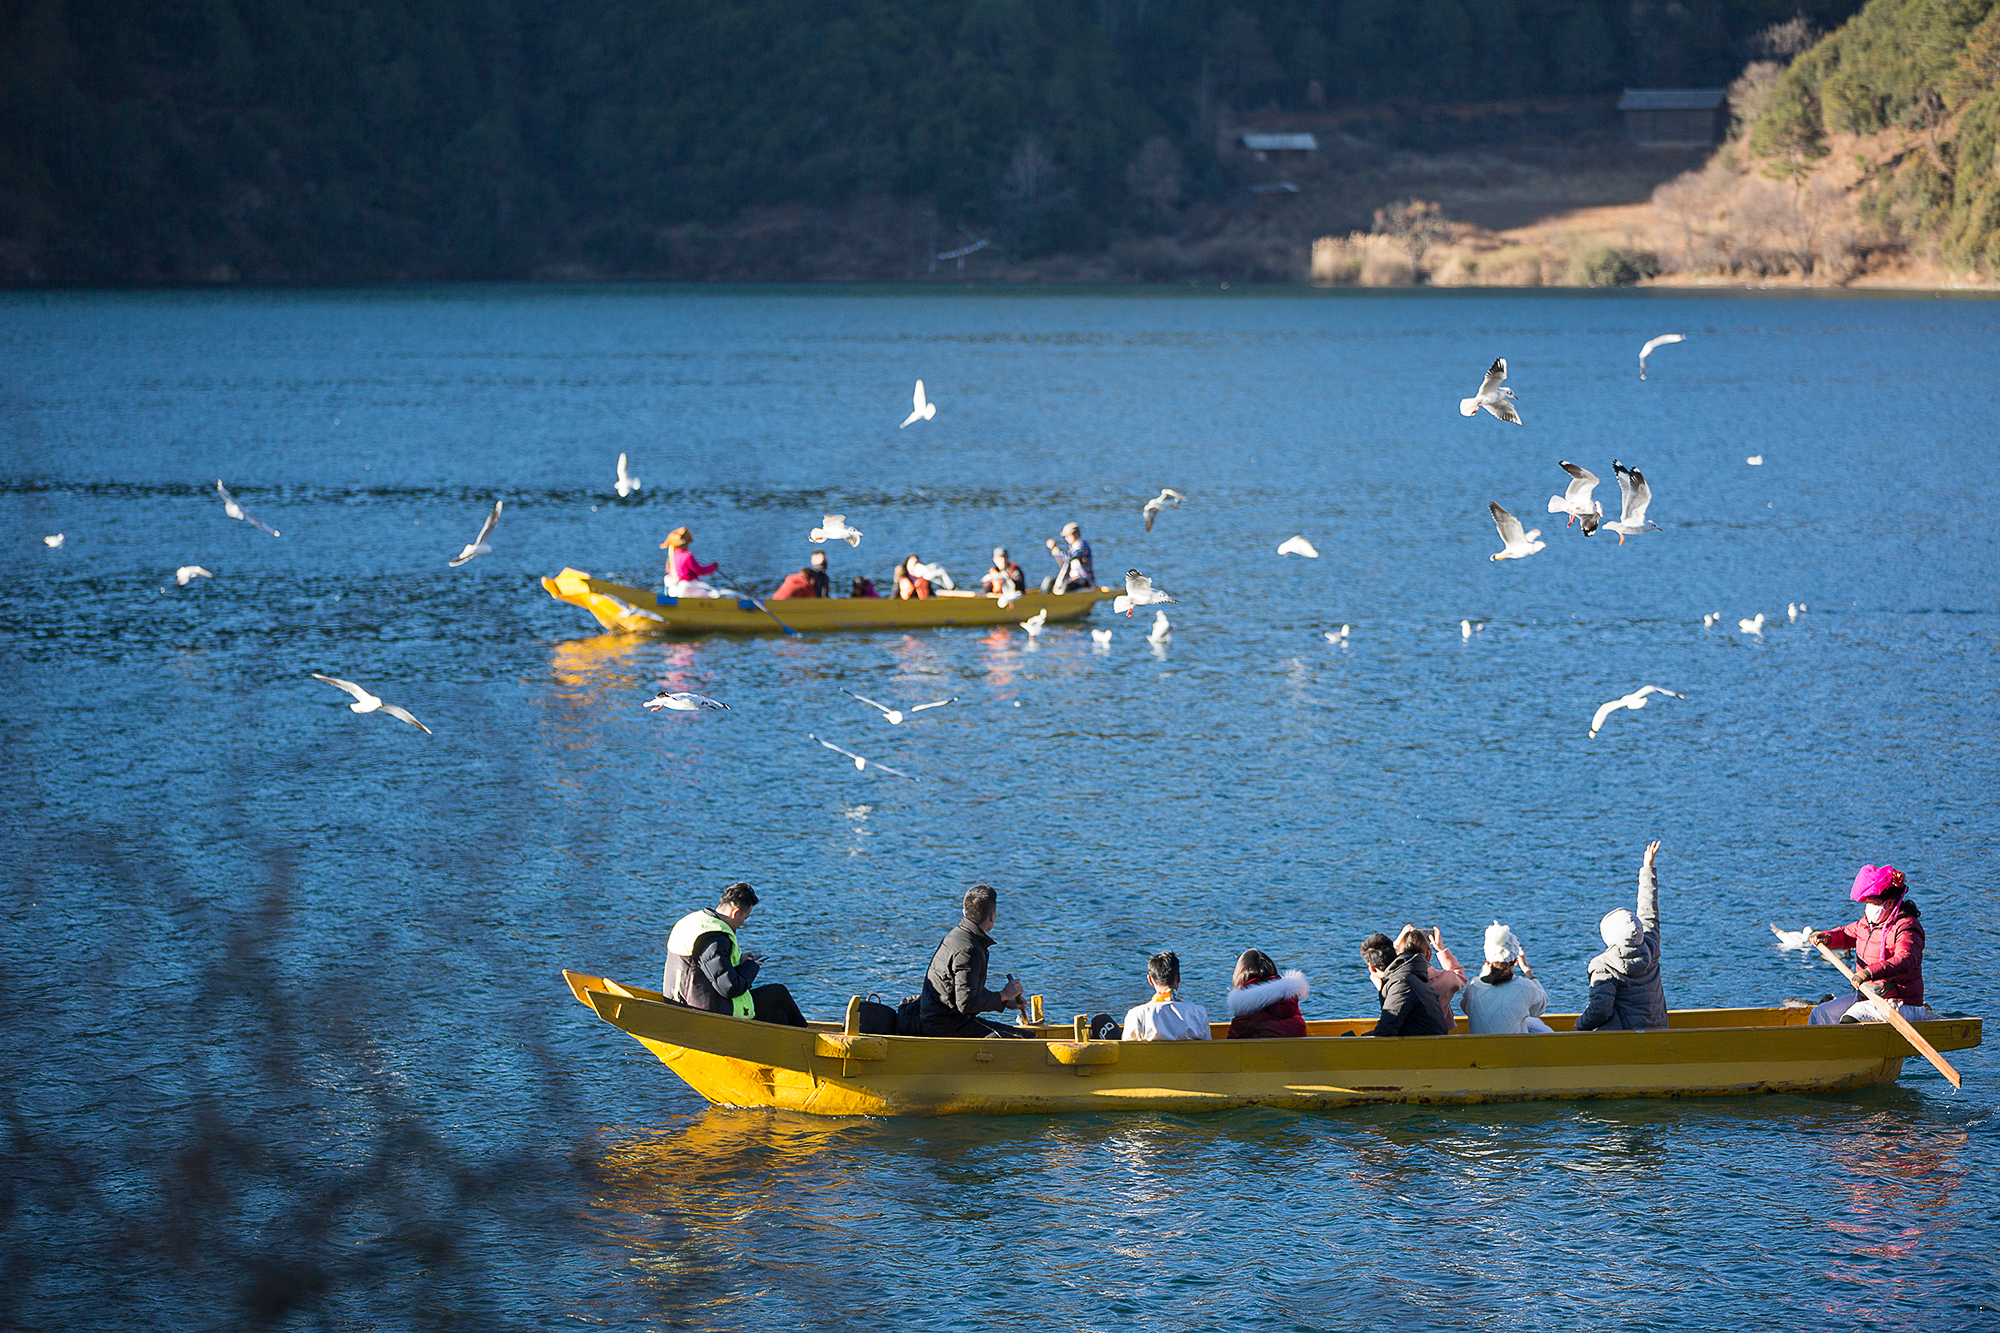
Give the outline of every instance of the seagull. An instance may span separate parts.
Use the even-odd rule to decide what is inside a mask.
[[[1502,385],[1508,375],[1504,357],[1495,359],[1486,375],[1477,394],[1460,402],[1461,415],[1472,418],[1482,407],[1496,418],[1519,425],[1523,422],[1514,404],[1515,393]]]
[[[227,490],[219,478],[216,488],[224,504],[226,514],[229,518],[248,522],[254,527],[275,537],[280,536],[279,532],[257,519],[241,506]]]
[[[1684,336],[1679,334],[1667,334],[1652,338],[1642,346],[1639,356],[1640,378],[1646,380],[1645,367],[1647,356],[1659,346],[1676,343],[1684,341]]]
[[[1008,586],[996,597],[998,608],[1005,609],[1021,598],[1022,594],[1018,588]]]
[[[627,455],[622,451],[617,460],[617,474],[615,486],[616,493],[622,498],[627,497],[631,493],[640,489],[642,484],[640,480],[630,475],[627,466]]]
[[[1154,643],[1163,643],[1171,636],[1172,627],[1164,611],[1156,611],[1156,619],[1149,632],[1148,639]]]
[[[1746,457],[1745,461],[1747,465],[1754,466],[1762,466],[1764,462],[1763,455],[1754,455]]]
[[[1800,613],[1805,609],[1801,603],[1796,605],[1788,602],[1787,607],[1788,621],[1796,621]]]
[[[1489,502],[1489,507],[1499,535],[1504,543],[1504,549],[1488,558],[1495,561],[1513,558],[1524,558],[1545,548],[1545,543],[1539,540],[1540,529],[1523,532],[1522,522],[1495,502]]]
[[[1777,947],[1781,950],[1794,950],[1805,951],[1812,947],[1809,937],[1812,933],[1810,928],[1793,931],[1780,930],[1773,922],[1770,927],[1777,938]]]
[[[178,567],[175,573],[176,585],[185,588],[193,578],[213,578],[212,573],[205,568],[197,565]]]
[[[1627,535],[1639,535],[1648,531],[1664,531],[1645,517],[1651,500],[1650,489],[1642,473],[1635,469],[1629,469],[1614,459],[1614,471],[1620,484],[1623,505],[1619,521],[1601,524],[1604,529],[1620,533],[1620,546]]]
[[[1561,461],[1560,465],[1572,479],[1563,496],[1552,496],[1548,503],[1548,513],[1566,513],[1566,528],[1577,519],[1581,518],[1583,535],[1590,536],[1596,531],[1602,520],[1603,508],[1601,502],[1593,500],[1592,494],[1599,481],[1598,477],[1586,469],[1568,461]]]
[[[1313,559],[1318,558],[1318,552],[1311,542],[1300,535],[1295,535],[1278,546],[1277,553],[1281,555],[1294,554]]]
[[[1704,614],[1702,618],[1702,623],[1705,628],[1712,627],[1720,618],[1721,614],[1719,611]]]
[[[465,546],[457,557],[448,562],[450,567],[458,567],[478,556],[490,553],[491,549],[487,539],[498,521],[504,504],[504,500],[496,500],[492,510],[486,519],[475,541]]]
[[[897,769],[867,759],[843,748],[820,739],[815,734],[809,733],[809,739],[813,739],[823,746],[852,760],[857,771],[864,771],[872,766],[882,772],[912,780],[917,780],[914,776]]]
[[[1739,631],[1747,635],[1760,635],[1767,619],[1764,614],[1760,612],[1752,619],[1739,619]]]
[[[1647,696],[1656,693],[1685,700],[1684,695],[1654,685],[1646,685],[1631,693],[1600,705],[1593,718],[1589,732],[1591,739],[1596,736],[1610,713],[1622,708],[1636,710],[1647,707]]]
[[[649,711],[657,712],[663,709],[678,711],[729,710],[730,706],[707,696],[688,692],[675,692],[662,689],[652,698],[641,703]]]
[[[430,729],[401,707],[385,703],[382,699],[355,683],[314,672],[313,678],[333,686],[351,695],[356,701],[349,706],[352,712],[359,714],[374,712],[378,710],[431,734]]]
[[[45,546],[52,549],[59,548],[63,545],[65,538],[64,534],[60,533],[48,535],[43,538]]]
[[[823,516],[823,526],[812,528],[809,534],[809,542],[818,545],[830,540],[846,540],[851,547],[857,547],[863,535],[861,530],[848,526],[844,515],[831,514]]]
[[[646,618],[661,623],[665,623],[665,617],[654,611],[638,607],[615,596],[600,591],[597,595],[610,603],[626,616]]]
[[[1046,625],[1048,613],[1046,607],[1028,620],[1020,623],[1020,627],[1032,638],[1038,635]]]
[[[1186,497],[1171,489],[1163,489],[1158,496],[1146,502],[1142,510],[1145,531],[1151,533],[1154,519],[1158,512],[1167,507],[1178,508]]]
[[[941,586],[948,590],[955,590],[955,585],[945,568],[940,564],[929,564],[913,561],[908,566],[910,572]]]
[[[943,706],[957,701],[957,696],[914,706],[906,710],[893,709],[866,697],[843,690],[842,692],[880,711],[891,725],[900,724],[906,717],[920,711]]]
[[[913,397],[913,411],[900,426],[904,428],[920,419],[928,421],[934,417],[937,409],[935,403],[927,401],[923,381],[920,379],[915,382]]]
[[[1473,626],[1469,620],[1461,619],[1460,626],[1462,639],[1469,641],[1473,633]]]
[[[1128,569],[1126,580],[1126,596],[1122,600],[1125,614],[1130,618],[1133,608],[1140,606],[1174,602],[1175,598],[1153,586],[1152,580],[1135,569]]]
[[[1343,624],[1338,631],[1323,631],[1323,636],[1329,643],[1338,644],[1344,642],[1348,637],[1351,627],[1347,624]]]
[[[1092,629],[1091,634],[1094,644],[1101,647],[1110,645],[1113,637],[1113,631],[1106,629]]]

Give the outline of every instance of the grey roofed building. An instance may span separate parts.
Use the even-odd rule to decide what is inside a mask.
[[[1626,89],[1616,107],[1623,115],[1628,139],[1637,144],[1677,147],[1710,146],[1720,141],[1727,126],[1726,89]]]
[[[1240,136],[1243,147],[1259,156],[1272,152],[1315,152],[1318,148],[1316,137],[1310,133],[1245,133]]]

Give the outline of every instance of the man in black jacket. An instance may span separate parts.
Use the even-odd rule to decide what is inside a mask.
[[[1434,987],[1430,984],[1428,956],[1420,938],[1412,942],[1405,951],[1398,953],[1387,936],[1378,933],[1365,940],[1360,951],[1381,994],[1381,1015],[1371,1035],[1381,1037],[1427,1035],[1443,1035],[1453,1030],[1453,1024],[1447,1019]]]
[[[997,919],[997,895],[991,887],[981,883],[968,891],[963,900],[964,918],[943,938],[933,957],[921,993],[922,1035],[940,1037],[1020,1036],[1018,1029],[977,1017],[982,1012],[995,1011],[1018,1005],[1024,990],[1020,981],[1011,979],[1000,992],[987,988],[988,954],[994,941],[989,933]]]
[[[742,951],[737,935],[759,900],[751,886],[739,881],[724,888],[715,911],[697,910],[678,921],[670,936],[662,990],[668,1000],[714,1013],[800,1027],[808,1024],[784,985],[753,986],[763,960],[761,955]]]

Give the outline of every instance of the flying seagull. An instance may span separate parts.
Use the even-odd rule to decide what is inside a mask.
[[[1028,620],[1020,623],[1020,627],[1032,638],[1038,635],[1046,625],[1048,613],[1046,607]]]
[[[1679,334],[1667,334],[1652,338],[1643,345],[1639,354],[1639,379],[1646,380],[1645,366],[1648,355],[1659,346],[1676,343],[1684,341],[1684,336]]]
[[[504,500],[496,500],[492,510],[487,517],[474,542],[465,546],[457,557],[448,562],[450,567],[459,567],[477,556],[491,553],[491,548],[488,538],[497,523],[502,511]]]
[[[1489,502],[1489,507],[1499,535],[1504,542],[1504,550],[1488,557],[1495,561],[1513,558],[1524,558],[1545,548],[1545,544],[1540,539],[1540,529],[1524,532],[1522,524],[1516,517],[1495,502]]]
[[[351,695],[355,701],[349,706],[352,712],[362,714],[380,711],[431,734],[430,729],[401,707],[385,703],[382,699],[355,683],[314,672],[313,678],[335,687]]]
[[[1503,356],[1493,361],[1476,396],[1460,400],[1460,411],[1463,416],[1472,417],[1482,408],[1500,420],[1519,425],[1523,423],[1515,404],[1515,393],[1510,389],[1503,387],[1507,374],[1506,362]]]
[[[1603,529],[1619,533],[1621,547],[1627,535],[1638,535],[1650,531],[1664,531],[1645,517],[1651,501],[1650,488],[1642,473],[1635,469],[1626,468],[1614,458],[1614,470],[1621,488],[1622,510],[1620,520],[1602,524]]]
[[[880,711],[891,725],[900,724],[906,717],[920,711],[943,706],[957,701],[957,696],[911,707],[906,710],[893,709],[864,696],[843,690],[851,697]]]
[[[904,428],[920,419],[928,421],[934,417],[937,409],[935,404],[926,400],[924,382],[920,379],[915,382],[913,397],[913,411],[900,426]]]
[[[1133,607],[1174,602],[1174,598],[1164,591],[1155,588],[1151,579],[1135,569],[1127,569],[1124,612],[1130,618]]]
[[[1313,559],[1318,558],[1318,552],[1311,542],[1300,535],[1296,535],[1277,546],[1277,553],[1281,555],[1294,554]]]
[[[1621,709],[1639,710],[1647,706],[1647,695],[1657,693],[1685,700],[1684,695],[1654,685],[1646,685],[1633,692],[1603,704],[1596,710],[1589,732],[1589,737],[1594,738],[1612,712]]]
[[[176,585],[185,588],[193,578],[213,578],[212,573],[203,567],[196,565],[178,567],[175,573]]]
[[[830,514],[823,516],[823,526],[812,528],[809,534],[809,541],[813,544],[822,544],[830,540],[846,540],[851,547],[857,547],[863,535],[862,531],[847,525],[844,515]]]
[[[689,692],[675,692],[662,689],[652,698],[641,703],[649,711],[657,712],[663,709],[678,711],[712,711],[729,710],[730,706],[710,697]]]
[[[1186,497],[1171,489],[1163,489],[1158,496],[1146,502],[1142,510],[1145,531],[1151,533],[1155,517],[1162,509],[1170,507],[1177,509]]]
[[[1156,619],[1148,634],[1149,640],[1154,643],[1163,643],[1171,636],[1172,627],[1164,611],[1156,611]]]
[[[865,758],[831,743],[820,739],[815,735],[809,732],[809,739],[813,739],[823,746],[852,760],[857,771],[864,771],[872,766],[881,772],[913,780],[917,780],[914,776],[896,769]]]
[[[275,537],[280,536],[279,532],[257,519],[241,506],[227,490],[219,478],[216,488],[225,506],[226,515],[230,518],[247,522],[254,527]]]
[[[60,533],[48,535],[43,538],[45,546],[52,549],[59,548],[64,544],[65,535]]]
[[[615,491],[622,499],[640,489],[642,484],[640,480],[629,473],[627,455],[621,452],[617,460]]]
[[[1566,528],[1577,519],[1581,519],[1583,535],[1590,536],[1597,530],[1602,520],[1603,505],[1591,497],[1594,489],[1599,483],[1599,477],[1584,468],[1568,461],[1561,461],[1560,465],[1572,479],[1563,496],[1552,496],[1548,503],[1548,512],[1567,514]]]
[[[908,568],[911,573],[927,580],[948,590],[955,590],[955,585],[950,575],[941,564],[913,561],[908,564]]]
[[[1804,951],[1812,948],[1809,938],[1812,933],[1810,927],[1797,931],[1786,931],[1780,929],[1773,924],[1769,925],[1777,939],[1777,947],[1781,950],[1795,950]]]

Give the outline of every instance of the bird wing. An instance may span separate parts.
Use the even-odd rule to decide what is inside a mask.
[[[1134,604],[1143,605],[1153,590],[1152,580],[1136,570],[1128,570],[1125,582],[1127,593]]]
[[[1627,468],[1614,459],[1614,467],[1621,487],[1622,503],[1621,524],[1638,526],[1644,523],[1646,510],[1650,503],[1650,490],[1642,473],[1636,469]]]
[[[1147,501],[1142,510],[1144,529],[1148,534],[1152,529],[1155,516],[1161,506],[1157,500]]]
[[[380,710],[423,731],[428,735],[434,733],[407,711],[398,706],[384,703]]]
[[[1486,410],[1497,418],[1512,424],[1523,424],[1521,416],[1512,401],[1504,398],[1483,401],[1481,404]]]
[[[358,702],[365,702],[374,697],[365,689],[350,681],[325,675],[316,672],[311,674],[314,678],[348,693]]]
[[[1661,345],[1680,342],[1684,340],[1683,335],[1675,334],[1668,334],[1652,338],[1643,345],[1639,355],[1642,364],[1650,353]]]
[[[1187,498],[1180,493],[1170,488],[1163,488],[1159,498],[1161,501],[1171,500],[1173,507],[1177,507]]]
[[[1624,698],[1620,698],[1605,703],[1599,706],[1593,717],[1590,729],[1590,734],[1593,738],[1601,728],[1607,717],[1613,712],[1627,705]]]
[[[281,535],[278,531],[245,511],[243,511],[243,519],[254,527],[270,535],[277,537]]]
[[[1590,501],[1593,490],[1600,480],[1597,475],[1580,466],[1568,461],[1561,461],[1560,465],[1573,479],[1565,492],[1565,501],[1575,505],[1587,505]]]
[[[1492,395],[1507,378],[1507,367],[1504,357],[1496,359],[1486,373],[1479,390],[1479,398],[1484,399]]]
[[[843,748],[821,739],[809,732],[809,739],[813,739],[823,746],[852,760],[856,760],[866,763],[861,757]]]
[[[1489,507],[1499,535],[1507,547],[1511,548],[1526,541],[1521,522],[1513,515],[1495,502],[1489,501]]]
[[[842,692],[864,703],[877,709],[885,715],[894,711],[878,702],[868,698],[843,689]]]
[[[913,407],[915,412],[921,414],[926,406],[926,398],[923,380],[919,379],[915,382],[913,394]]]
[[[497,500],[483,524],[475,541],[474,545],[483,545],[496,525],[501,513],[504,504],[504,500]]]
[[[912,714],[916,712],[943,706],[957,701],[957,695],[949,698],[921,704],[912,707],[906,711]]]

